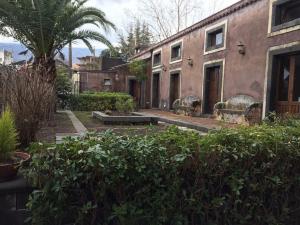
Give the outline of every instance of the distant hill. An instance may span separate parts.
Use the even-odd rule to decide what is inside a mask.
[[[16,43],[0,43],[0,47],[1,51],[3,49],[13,52],[13,54],[14,62],[24,60],[28,60],[31,56],[31,54],[25,55],[27,56],[21,55],[19,55],[19,53],[26,50],[26,49],[23,45]],[[76,58],[80,57],[83,57],[89,55],[91,55],[91,53],[88,48],[73,48],[73,63],[77,63],[80,61]],[[64,56],[65,54],[65,59],[68,60],[68,48],[64,48],[63,51]],[[96,55],[99,56],[102,50],[100,49],[96,49]]]

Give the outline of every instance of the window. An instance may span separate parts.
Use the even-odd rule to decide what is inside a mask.
[[[300,1],[290,0],[279,0],[273,3],[273,12],[272,31],[276,31],[298,25],[300,25]]]
[[[153,57],[153,66],[157,66],[161,65],[161,52],[157,52],[159,53],[155,53]]]
[[[217,49],[224,47],[224,27],[221,27],[216,30],[208,31],[207,33],[206,50],[207,51],[209,51]]]
[[[112,84],[111,79],[104,79],[104,86],[111,86]]]
[[[173,61],[180,60],[182,55],[182,43],[178,43],[180,44],[176,44],[171,47],[171,62]]]
[[[204,54],[208,54],[224,50],[226,49],[226,41],[227,25],[228,21],[226,20],[216,24],[215,24],[205,29],[205,35],[204,50]]]

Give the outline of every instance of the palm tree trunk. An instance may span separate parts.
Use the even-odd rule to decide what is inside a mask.
[[[70,41],[69,46],[69,69],[68,67],[69,73],[69,77],[71,80],[72,76],[72,63],[73,65],[72,58],[73,57],[72,50],[72,44]]]
[[[40,57],[36,59],[36,60],[33,68],[37,70],[44,79],[44,81],[52,85],[53,87],[55,84],[55,83],[57,75],[55,60],[53,58],[49,57]],[[54,119],[54,112],[56,112],[56,101],[54,101],[52,105],[48,108],[48,112],[46,116],[48,119],[50,121]],[[56,95],[55,91],[53,92],[54,98],[55,99],[56,99]]]
[[[56,69],[55,60],[51,57],[40,57],[38,58],[37,58],[34,64],[34,68],[38,70],[44,78],[46,82],[50,83],[54,85],[56,78]]]

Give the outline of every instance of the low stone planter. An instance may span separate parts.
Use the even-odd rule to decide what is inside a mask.
[[[148,125],[151,124],[155,125],[158,124],[158,120],[156,117],[144,116],[140,115],[137,113],[132,113],[131,115],[125,116],[115,116],[108,115],[102,112],[96,111],[92,112],[92,114],[93,117],[98,119],[102,122],[107,125],[112,125],[121,124],[119,125],[126,124],[134,124],[132,125],[144,124]]]

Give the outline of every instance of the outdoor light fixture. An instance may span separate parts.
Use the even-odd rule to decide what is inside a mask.
[[[120,74],[116,73],[115,78],[116,81],[119,81],[119,75]]]
[[[238,48],[238,52],[242,55],[245,55],[246,53],[246,48],[244,44],[240,41],[238,45],[237,44]]]
[[[187,57],[188,64],[189,66],[193,66],[194,63],[192,58],[190,56],[188,59]]]
[[[167,70],[167,68],[164,64],[161,66],[162,70],[166,72]]]

